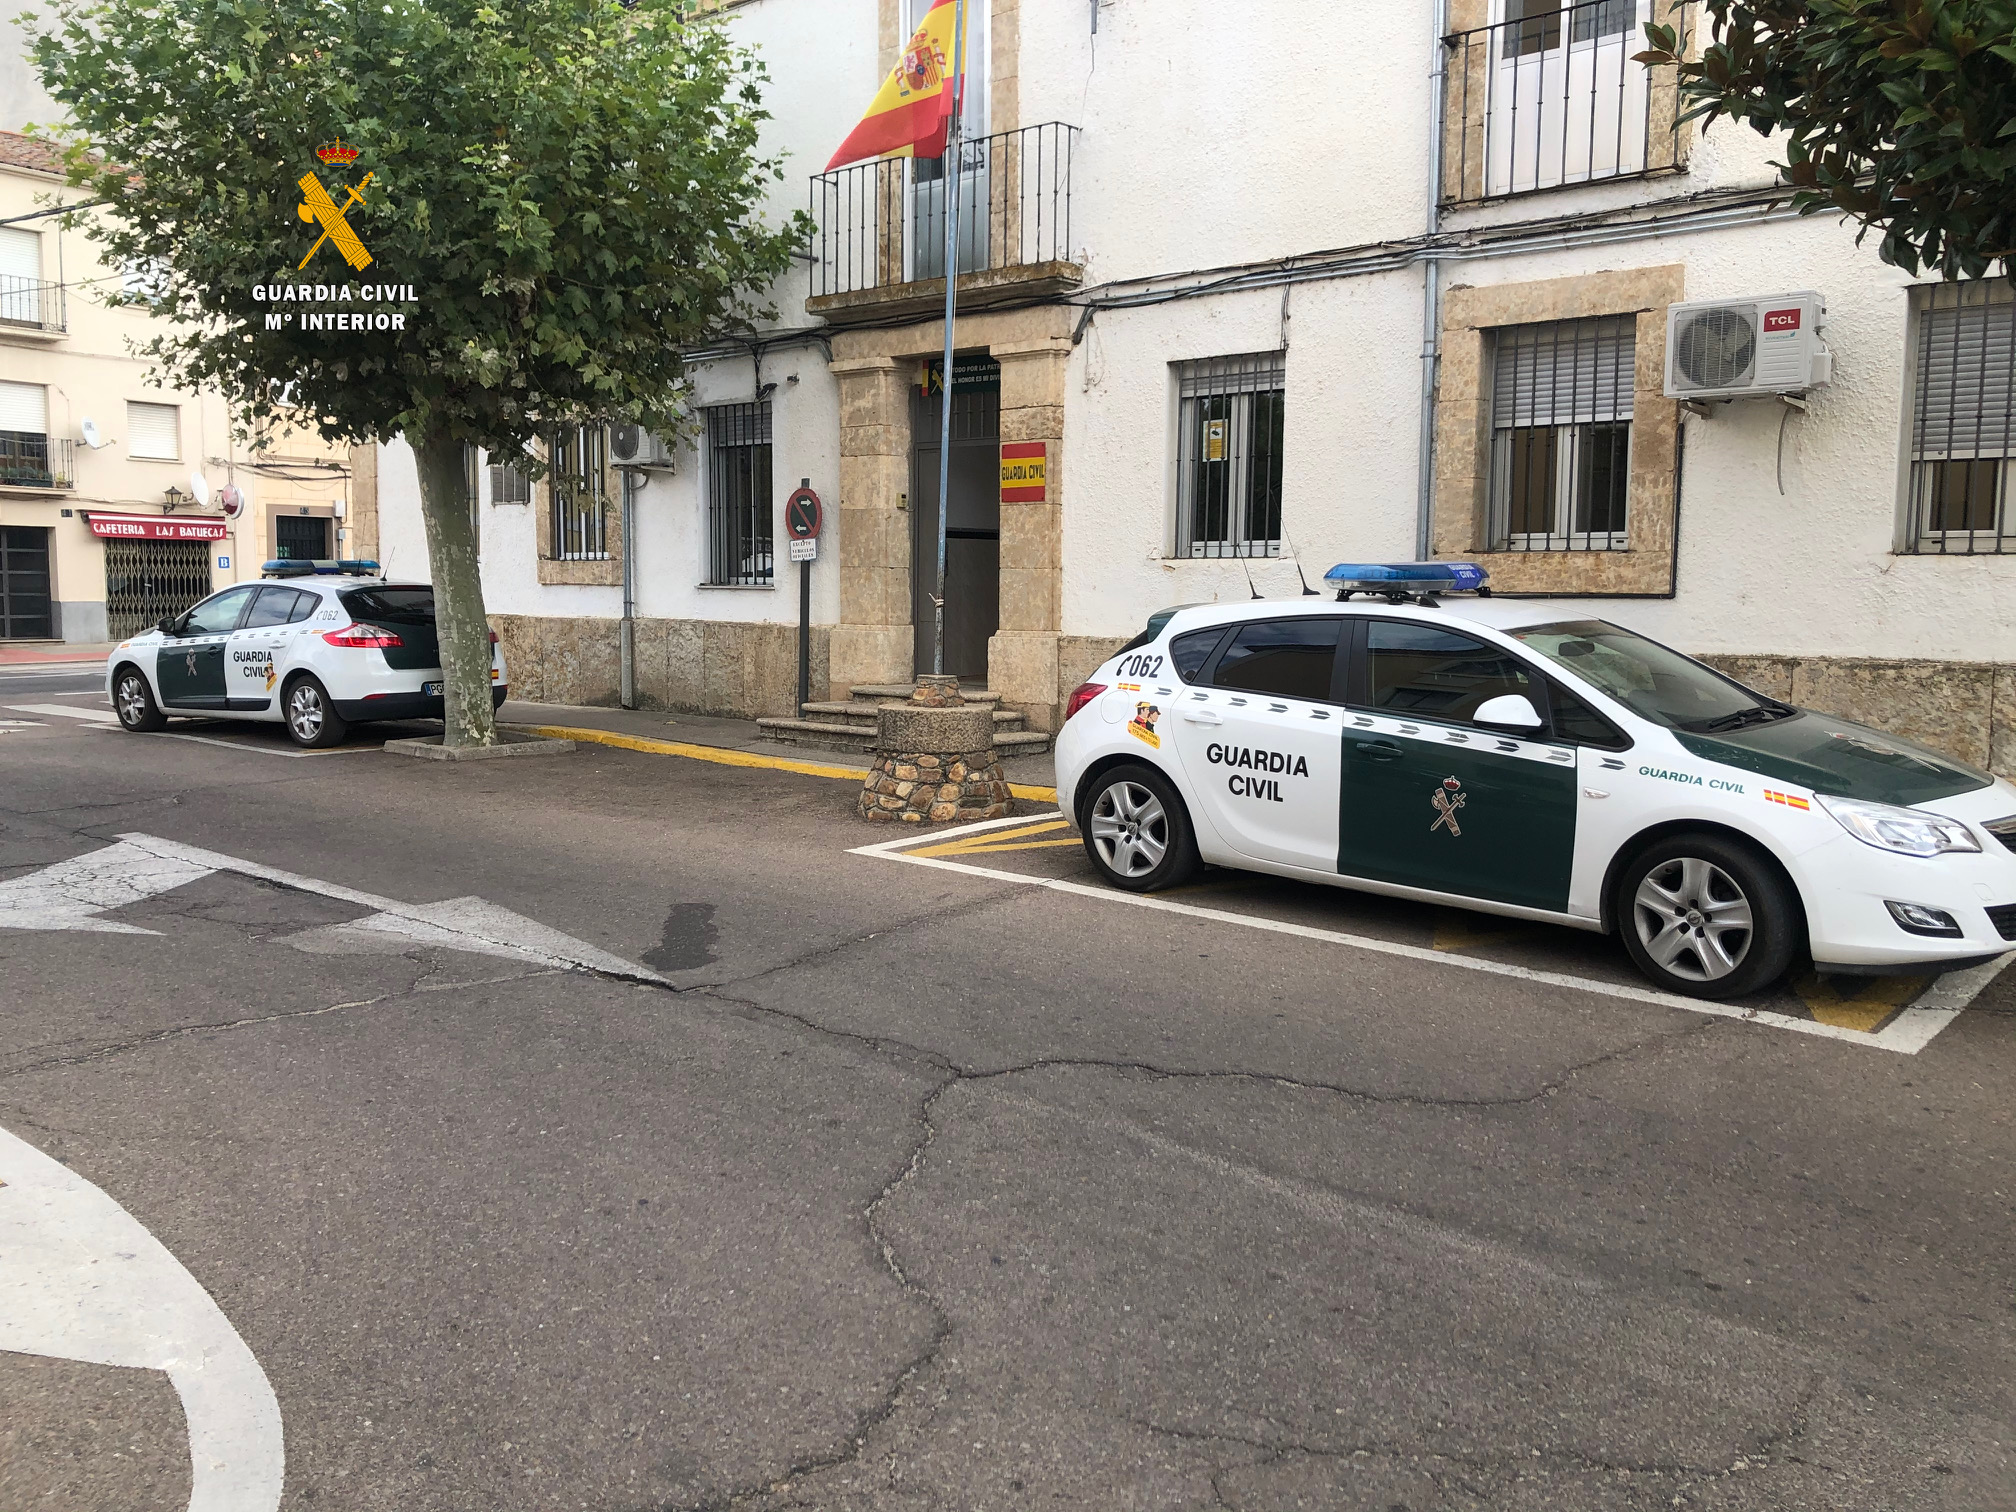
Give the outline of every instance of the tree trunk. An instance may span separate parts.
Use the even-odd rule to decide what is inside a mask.
[[[408,437],[415,453],[436,607],[438,633],[444,678],[444,746],[489,746],[496,743],[496,726],[492,698],[490,634],[484,605],[471,502],[468,495],[463,443],[444,436]]]

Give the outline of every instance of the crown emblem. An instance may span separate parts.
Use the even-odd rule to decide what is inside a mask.
[[[361,149],[342,142],[340,136],[333,142],[316,148],[316,155],[324,164],[346,168],[361,156]]]

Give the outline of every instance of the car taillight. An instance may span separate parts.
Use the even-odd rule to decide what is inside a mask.
[[[1072,692],[1067,702],[1066,723],[1089,703],[1105,691],[1107,685],[1091,682],[1085,682]]]
[[[397,633],[382,627],[354,623],[343,628],[325,632],[322,638],[332,646],[351,648],[386,648],[403,646],[403,641]]]

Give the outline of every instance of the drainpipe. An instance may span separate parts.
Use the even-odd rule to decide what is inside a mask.
[[[1430,9],[1432,22],[1426,227],[1428,242],[1422,257],[1424,280],[1424,309],[1418,461],[1416,557],[1425,561],[1431,554],[1434,487],[1435,400],[1440,356],[1441,270],[1435,240],[1440,232],[1442,183],[1444,114],[1448,50],[1443,39],[1447,28],[1447,0],[1435,0]]]
[[[620,703],[624,709],[636,709],[634,616],[635,608],[635,553],[634,530],[635,470],[624,467],[621,471],[621,511],[622,591]]]

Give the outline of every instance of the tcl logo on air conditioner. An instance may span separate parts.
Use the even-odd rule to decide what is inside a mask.
[[[1830,381],[1832,356],[1818,338],[1826,307],[1818,292],[1800,291],[1773,296],[1676,303],[1668,309],[1665,394],[1670,397],[1702,401],[1803,394]]]

